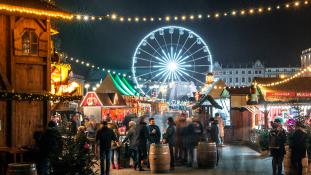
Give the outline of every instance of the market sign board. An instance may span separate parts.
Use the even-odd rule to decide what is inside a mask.
[[[269,97],[282,97],[297,98],[311,98],[311,92],[266,92],[266,96]]]
[[[103,106],[102,102],[101,102],[96,93],[97,92],[87,92],[87,93],[84,97],[80,105],[81,106],[83,107],[98,106],[100,107]]]

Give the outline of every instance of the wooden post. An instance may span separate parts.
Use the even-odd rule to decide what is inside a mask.
[[[265,129],[268,129],[269,127],[269,118],[268,117],[269,113],[268,106],[265,102],[264,107],[264,125]]]

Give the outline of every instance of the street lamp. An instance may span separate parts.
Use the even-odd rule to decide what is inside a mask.
[[[89,87],[90,89],[90,84],[86,83],[88,84],[85,84],[84,88],[85,88],[88,93],[88,91]]]
[[[92,89],[94,92],[97,88],[96,87],[92,87]]]

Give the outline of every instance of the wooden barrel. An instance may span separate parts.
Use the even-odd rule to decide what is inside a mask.
[[[170,168],[170,155],[169,146],[166,144],[151,144],[150,146],[149,157],[150,169],[152,173],[165,173],[169,172]]]
[[[286,154],[284,156],[284,171],[285,175],[290,175],[291,173],[290,174],[291,170],[291,148],[290,150],[289,146],[285,146]]]
[[[198,167],[201,168],[212,168],[216,167],[217,159],[217,149],[216,144],[215,142],[211,143],[205,142],[199,142],[197,152],[197,159]]]
[[[12,163],[14,164],[9,164],[8,167],[7,171],[7,175],[37,175],[36,165],[31,163],[27,164],[28,163]]]

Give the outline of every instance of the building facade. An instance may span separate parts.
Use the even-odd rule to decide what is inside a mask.
[[[304,69],[311,65],[311,48],[307,49],[302,51],[301,60],[301,68]],[[311,73],[307,71],[306,72],[303,76],[311,77]]]
[[[218,62],[214,62],[214,68],[213,72],[215,78],[224,80],[227,86],[249,86],[251,83],[254,77],[287,77],[292,75],[301,69],[299,68],[301,67],[265,67],[263,63],[258,60],[253,63],[254,64],[242,66],[224,66],[222,65]]]

